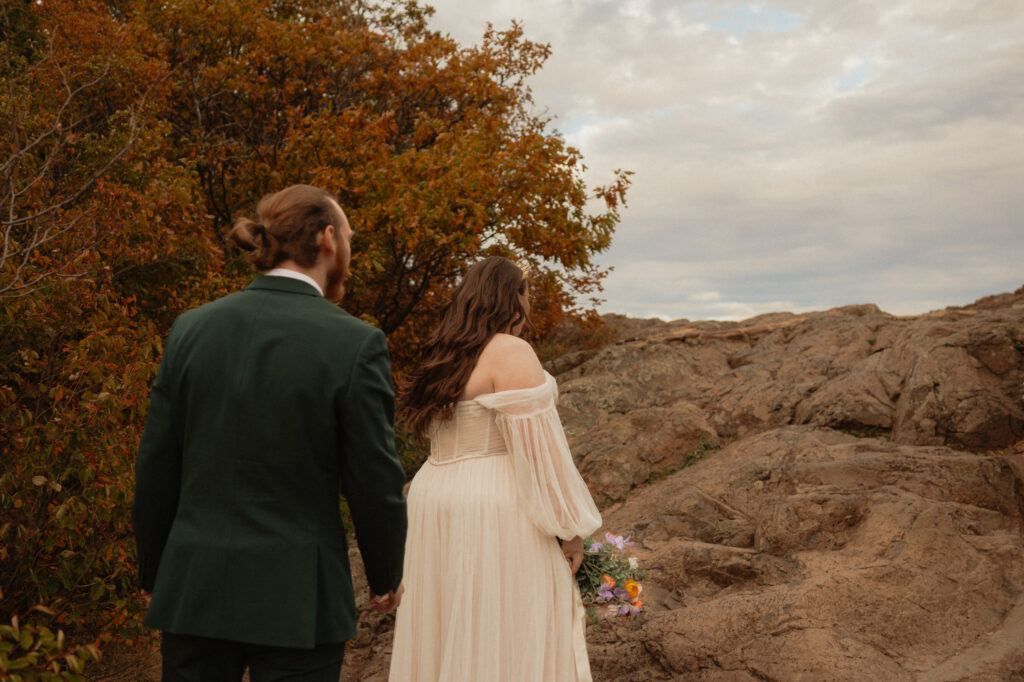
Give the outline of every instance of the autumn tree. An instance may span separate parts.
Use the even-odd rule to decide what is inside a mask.
[[[73,677],[101,640],[128,641],[142,634],[129,515],[134,457],[163,337],[176,314],[243,285],[253,275],[239,255],[224,248],[223,235],[235,214],[250,211],[261,195],[297,181],[336,191],[356,230],[353,274],[344,306],[388,332],[398,373],[408,364],[468,263],[498,253],[534,263],[535,320],[543,333],[565,315],[583,314],[603,275],[593,258],[609,245],[628,186],[628,173],[613,174],[606,187],[587,190],[581,157],[534,111],[527,82],[548,57],[548,47],[527,40],[517,24],[506,31],[487,30],[476,46],[463,46],[429,28],[430,9],[412,2],[311,0],[8,0],[0,4],[0,442],[0,593],[6,625],[0,625],[0,675],[49,671]]]
[[[296,181],[321,185],[337,193],[356,230],[354,272],[346,307],[387,331],[401,365],[420,342],[458,276],[472,260],[491,253],[529,258],[537,268],[538,324],[543,331],[575,306],[576,297],[597,291],[602,274],[592,256],[608,247],[627,185],[627,173],[618,173],[593,193],[604,202],[604,212],[588,213],[581,154],[548,128],[550,121],[533,113],[527,78],[542,67],[550,48],[527,40],[518,24],[506,31],[487,30],[478,46],[466,47],[428,28],[430,10],[408,1],[378,7],[361,3],[173,0],[153,8],[146,18],[167,43],[173,102],[168,112],[177,151],[196,164],[213,233],[221,234],[237,212],[249,210],[260,195]]]
[[[123,22],[98,2],[50,0],[0,4],[0,395],[0,597],[5,625],[0,626],[0,677],[17,674],[32,680],[45,672],[73,676],[94,653],[100,637],[134,637],[139,631],[129,518],[134,454],[165,328],[161,321],[197,299],[188,295],[215,282],[221,260],[215,244],[192,216],[197,197],[189,170],[167,153],[165,127],[158,114],[165,103],[167,74],[161,59],[139,48],[152,46],[144,25]]]

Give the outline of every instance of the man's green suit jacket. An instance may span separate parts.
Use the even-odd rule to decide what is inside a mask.
[[[182,314],[172,327],[154,385],[137,462],[133,523],[137,541],[141,587],[153,593],[145,624],[165,631],[276,646],[309,648],[319,643],[346,641],[354,636],[356,618],[346,539],[339,508],[339,490],[347,499],[371,590],[380,595],[398,587],[401,578],[406,528],[403,472],[394,451],[393,422],[394,400],[384,333],[360,321],[323,299],[311,285],[289,278],[264,275],[246,289]]]

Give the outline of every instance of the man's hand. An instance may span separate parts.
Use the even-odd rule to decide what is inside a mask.
[[[579,535],[570,540],[562,541],[561,548],[564,557],[569,561],[573,575],[577,572],[582,564],[583,556],[583,540]]]
[[[370,592],[370,606],[379,613],[387,613],[396,610],[400,604],[402,596],[404,592],[404,582],[399,585],[397,590],[390,591],[381,597]]]

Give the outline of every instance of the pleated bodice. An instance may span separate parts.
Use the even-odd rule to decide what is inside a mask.
[[[508,454],[505,442],[495,420],[495,413],[473,400],[457,402],[453,418],[443,421],[434,421],[431,425],[429,434],[431,446],[431,452],[428,461],[434,464],[448,464],[467,459],[504,455]]]

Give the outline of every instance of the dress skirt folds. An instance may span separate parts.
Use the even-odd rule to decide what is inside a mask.
[[[398,612],[390,674],[391,682],[493,682],[583,681],[591,679],[584,636],[584,612],[571,570],[556,540],[591,534],[601,525],[600,515],[572,459],[556,409],[557,386],[547,373],[544,385],[489,394],[458,403],[453,418],[430,426],[431,455],[412,481],[408,496],[409,527],[404,570],[406,592]]]

